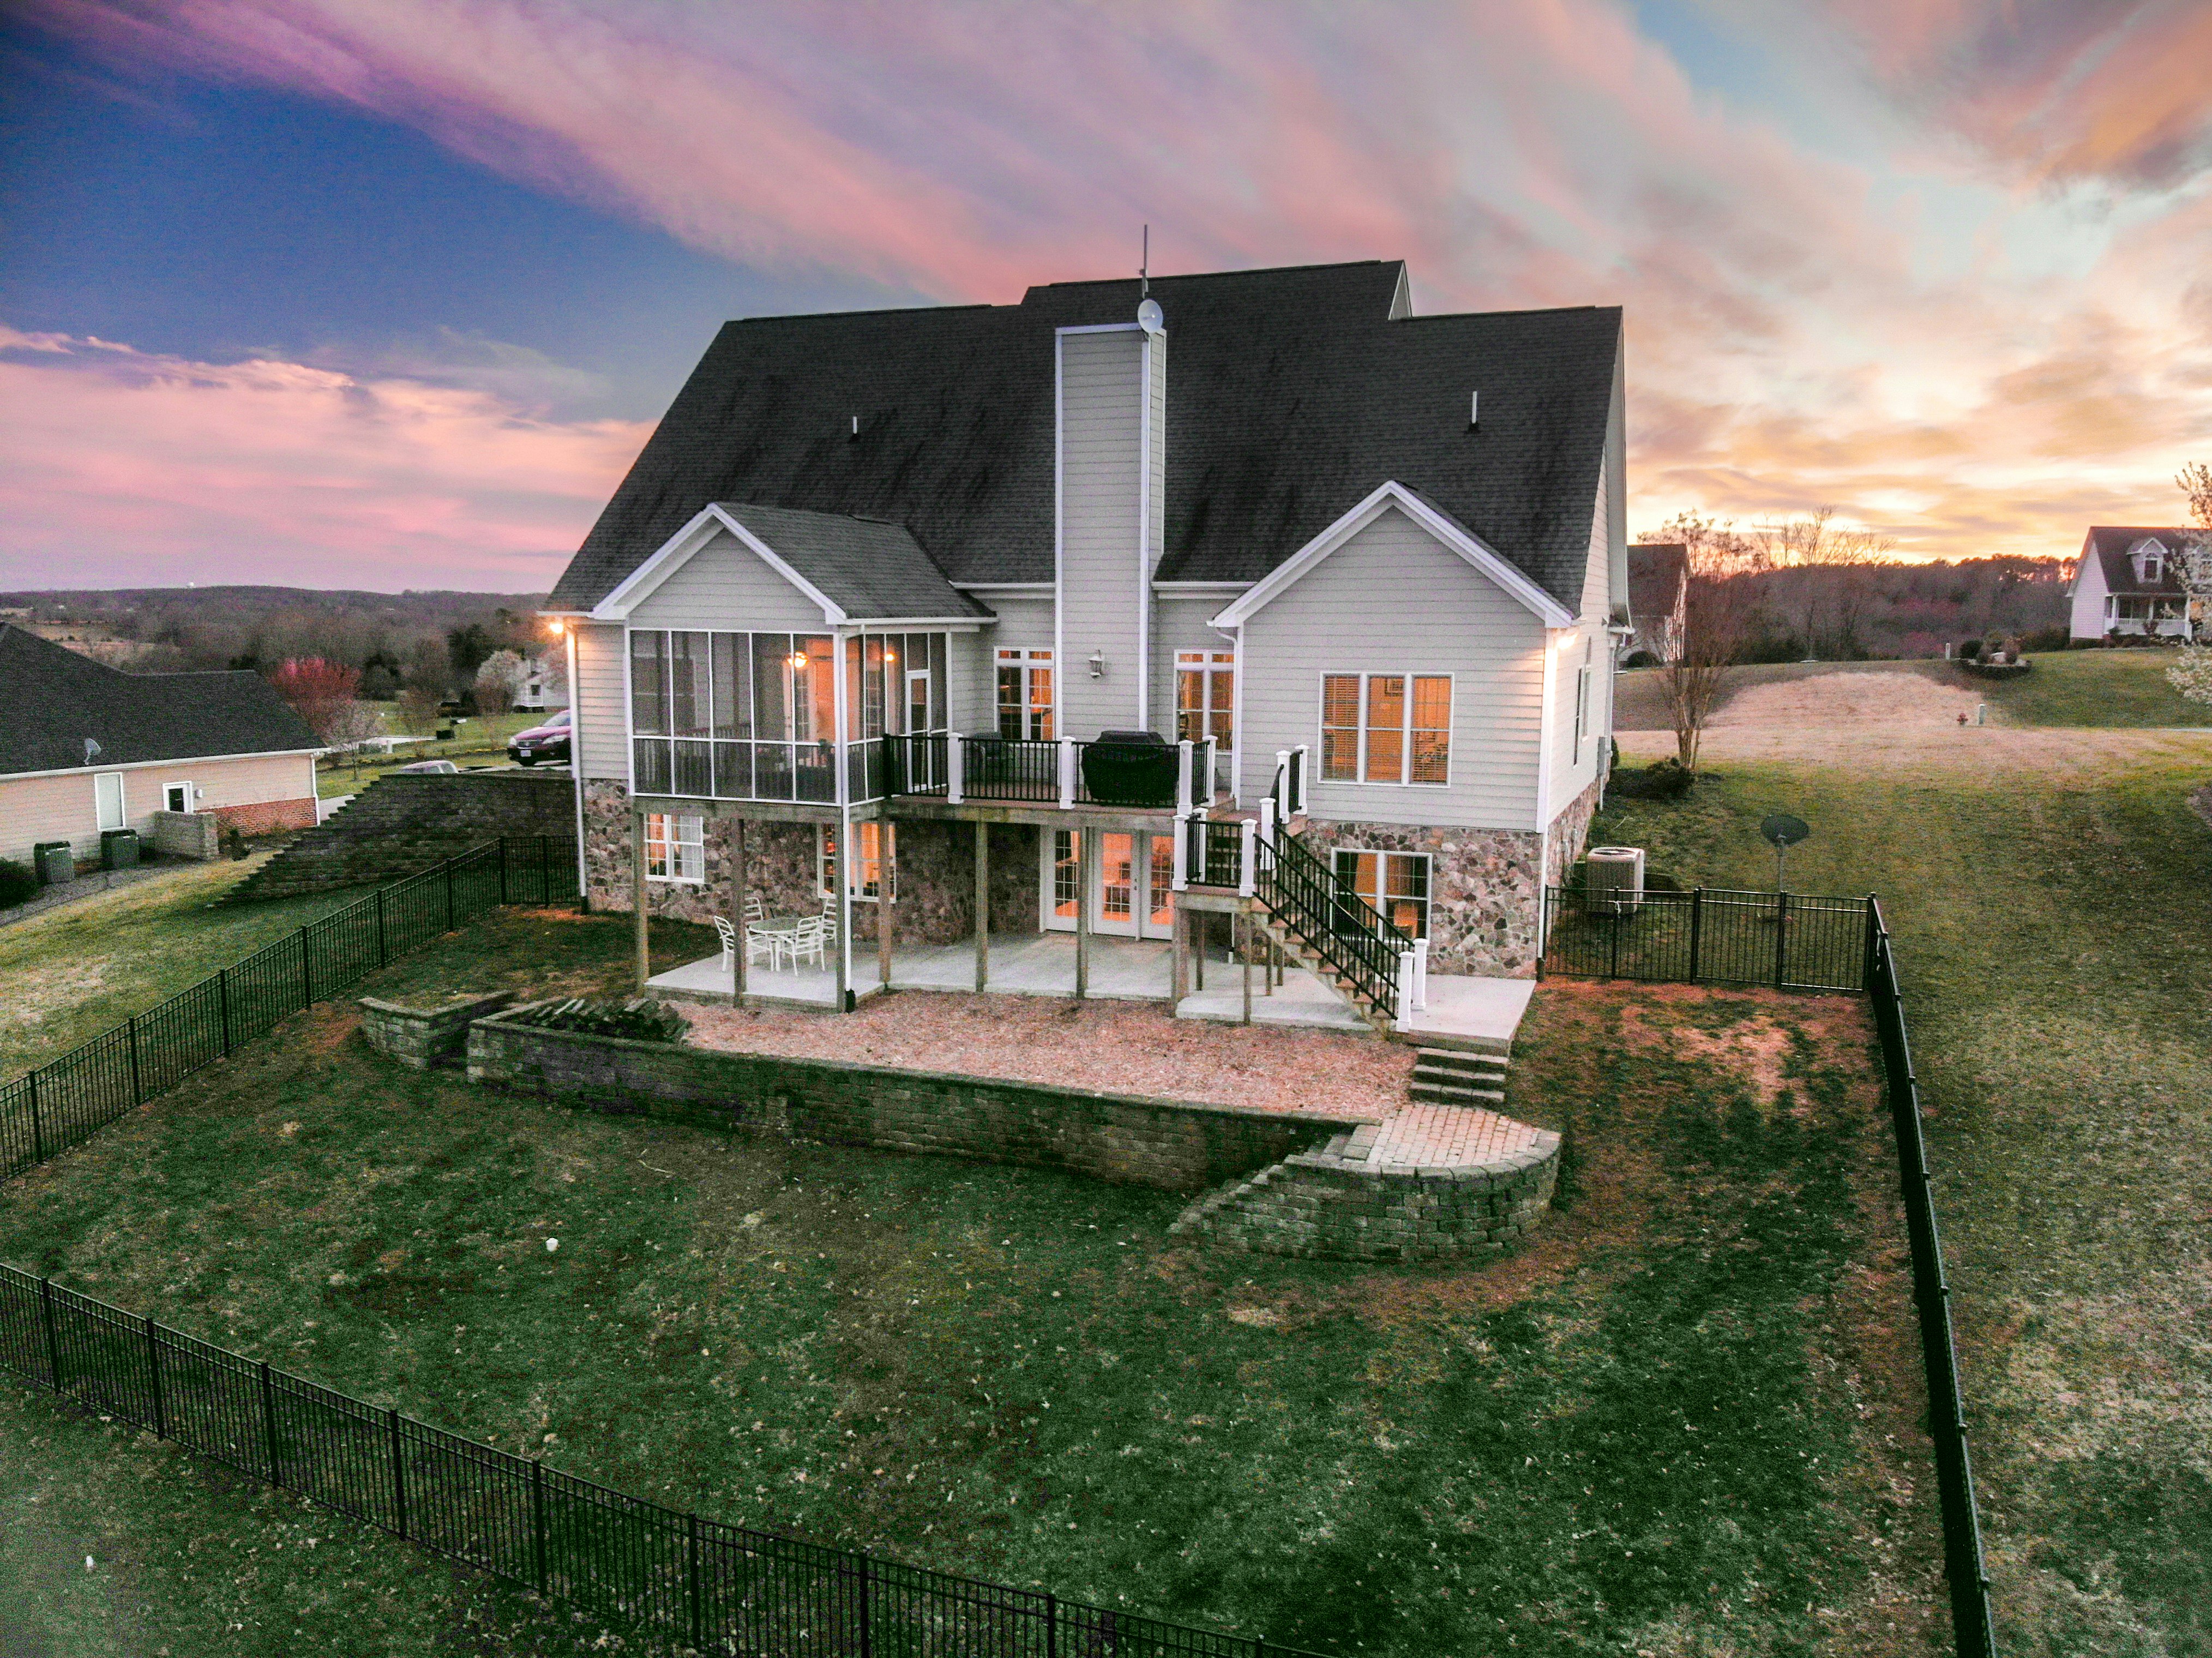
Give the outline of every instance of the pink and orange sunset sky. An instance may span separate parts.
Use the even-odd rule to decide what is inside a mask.
[[[1618,302],[1628,314],[1632,531],[1689,507],[1746,520],[1831,503],[1917,555],[2071,554],[2088,522],[2176,522],[2175,470],[2212,452],[2212,5],[2002,0],[1479,0],[1445,3],[665,5],[574,0],[26,0],[0,28],[6,241],[0,252],[0,588],[216,583],[541,590],[550,583],[719,320],[758,313],[1017,299],[1029,282],[1133,272],[1146,222],[1157,272],[1402,256],[1421,311]]]

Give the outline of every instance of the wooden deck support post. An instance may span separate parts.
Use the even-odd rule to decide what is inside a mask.
[[[1076,879],[1078,899],[1074,996],[1079,999],[1087,998],[1091,927],[1090,875],[1092,865],[1092,829],[1085,827],[1075,831]]]
[[[1249,910],[1239,909],[1237,920],[1240,937],[1238,952],[1241,960],[1243,999],[1242,1022],[1249,1025],[1252,1021],[1253,980],[1253,924]]]
[[[748,920],[746,913],[749,877],[744,818],[738,817],[730,819],[730,919],[736,935],[736,944],[732,953],[732,993],[733,1005],[741,1001],[747,990]]]
[[[1177,1005],[1190,994],[1188,944],[1192,914],[1178,902],[1172,910],[1170,949],[1171,968],[1171,1004]]]
[[[633,896],[636,988],[641,994],[646,989],[651,975],[650,965],[648,894],[647,871],[647,815],[642,810],[632,809]]]
[[[891,984],[894,948],[896,841],[894,823],[887,817],[878,820],[879,856],[877,920],[879,981],[886,988]]]
[[[979,819],[975,825],[974,870],[975,873],[975,991],[982,993],[988,987],[989,914],[988,823]]]

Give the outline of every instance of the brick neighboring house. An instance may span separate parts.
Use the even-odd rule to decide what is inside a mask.
[[[312,827],[317,816],[314,761],[320,747],[310,728],[261,677],[251,672],[133,674],[110,667],[11,624],[0,624],[0,856],[27,862],[39,842],[67,840],[80,860],[97,857],[102,829],[127,827],[154,841],[157,816],[198,814],[248,834]]]
[[[745,319],[725,324],[548,600],[570,635],[582,870],[594,907],[630,909],[637,858],[653,911],[696,920],[732,914],[736,884],[780,913],[830,906],[841,921],[840,997],[887,882],[901,944],[956,944],[970,932],[1078,931],[1187,944],[1182,915],[1205,908],[1246,824],[1282,829],[1345,902],[1322,930],[1372,924],[1384,941],[1423,940],[1437,974],[1529,977],[1537,962],[1541,888],[1559,883],[1581,850],[1605,780],[1616,642],[1628,626],[1621,312],[1611,307],[1415,317],[1401,261],[1273,270],[1032,287],[1019,303]]]
[[[1626,644],[1624,661],[1648,653],[1660,665],[1677,659],[1686,632],[1689,563],[1688,546],[1681,544],[1637,544],[1627,549],[1630,610],[1635,630]]]
[[[2182,582],[2177,560],[2182,548],[2197,539],[2201,532],[2186,526],[2091,526],[2087,534],[2070,590],[2070,638],[2081,642],[2148,635],[2181,640],[2212,636],[2212,616],[2203,598],[2191,596]]]

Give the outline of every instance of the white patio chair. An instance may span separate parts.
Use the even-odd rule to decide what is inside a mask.
[[[808,918],[800,921],[796,928],[786,937],[785,946],[791,953],[794,966],[802,959],[811,957],[817,966],[826,967],[826,952],[830,945],[827,926],[822,918]]]
[[[781,948],[789,936],[787,932],[775,930],[764,925],[749,924],[745,931],[748,964],[766,957],[773,971],[779,966]]]
[[[747,894],[744,907],[744,919],[749,923],[764,922],[768,918],[763,898],[756,892]]]
[[[838,915],[836,899],[825,896],[818,920],[825,946],[836,947],[838,942]]]
[[[714,915],[712,921],[721,944],[721,966],[723,972],[733,971],[737,938],[732,924],[724,918]]]

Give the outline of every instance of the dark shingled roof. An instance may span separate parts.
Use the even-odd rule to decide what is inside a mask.
[[[1157,278],[1151,284],[1168,330],[1164,580],[1259,579],[1386,480],[1396,479],[1472,529],[1570,608],[1578,610],[1622,333],[1618,307],[1412,317],[1400,314],[1402,261]],[[757,319],[726,323],[550,597],[549,609],[588,610],[712,501],[752,502],[902,523],[952,582],[1048,581],[1053,578],[1054,346],[1055,328],[1133,319],[1139,291],[1134,279],[1033,287],[1019,304]],[[1480,392],[1481,423],[1469,429],[1469,394]]]
[[[2099,561],[2107,591],[2114,594],[2179,598],[2186,594],[2172,559],[2184,545],[2197,539],[2201,532],[2187,526],[2091,526],[2085,541],[2084,561],[2093,554]],[[2164,545],[2166,556],[2159,582],[2140,581],[2129,553],[2138,543],[2154,537]]]
[[[848,615],[856,619],[936,618],[991,615],[986,607],[953,588],[904,526],[883,520],[747,503],[720,502],[720,507]]]
[[[103,665],[10,624],[0,624],[0,775],[80,767],[85,764],[84,738],[92,738],[101,746],[92,768],[149,762],[313,750],[320,746],[312,730],[264,680],[252,671],[132,675]]]
[[[1656,619],[1672,614],[1688,568],[1688,547],[1682,544],[1636,544],[1626,548],[1631,619]]]

